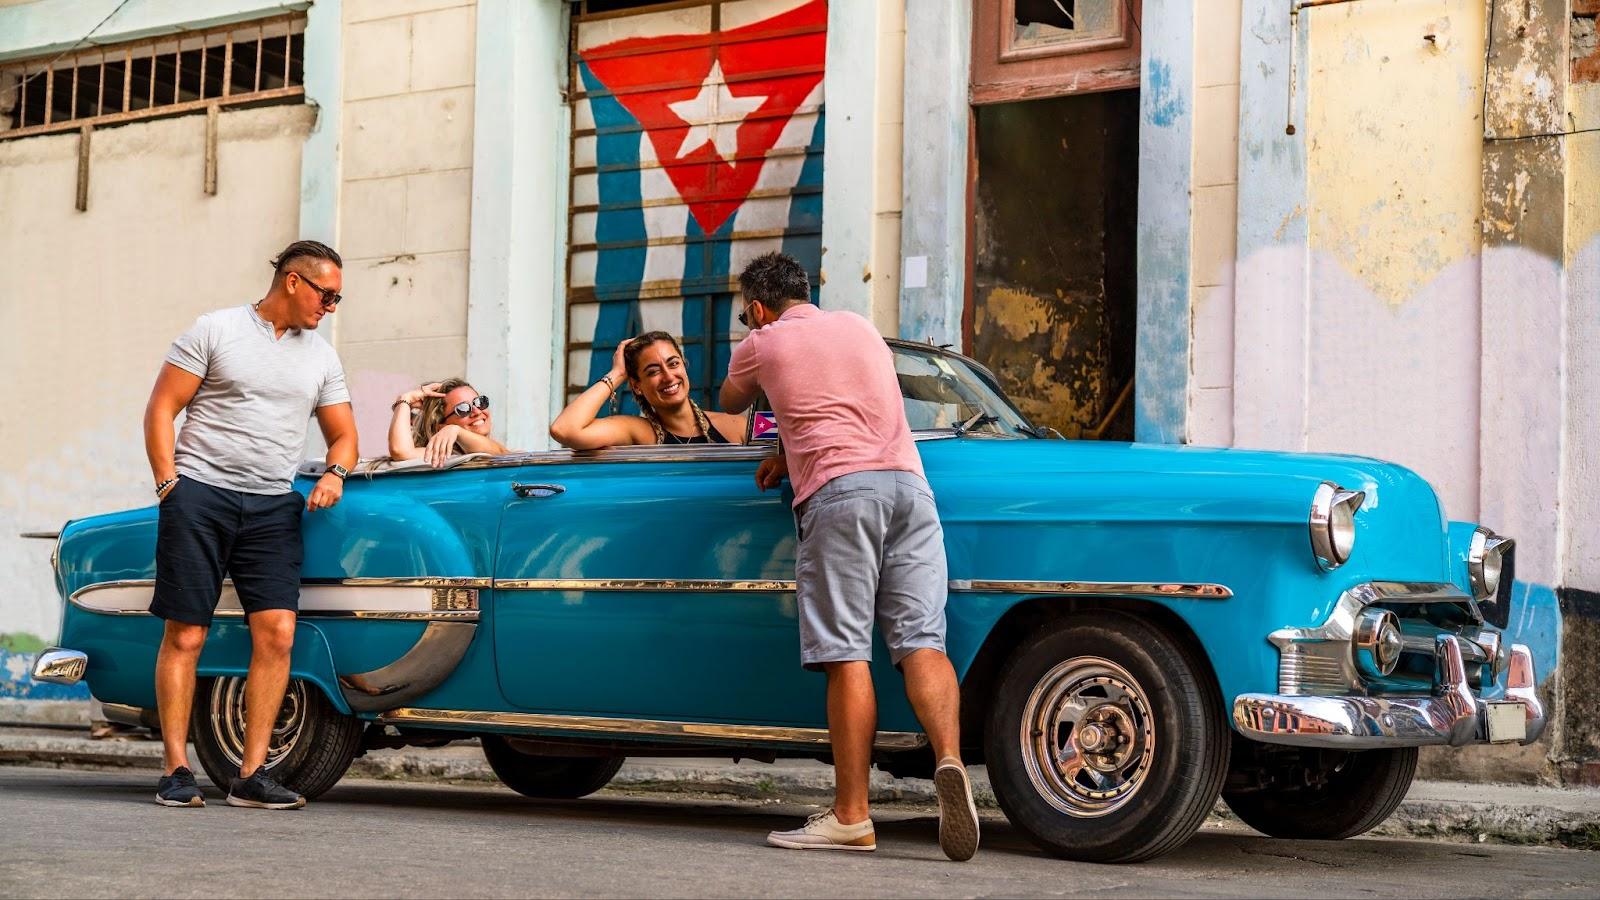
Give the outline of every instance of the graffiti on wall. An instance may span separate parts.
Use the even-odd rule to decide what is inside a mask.
[[[734,343],[742,336],[734,301],[736,275],[750,258],[777,249],[797,257],[818,281],[821,252],[823,85],[827,14],[826,0],[725,0],[638,14],[578,17],[574,63],[574,127],[569,260],[567,383],[574,394],[604,375],[617,343],[641,331],[664,330],[682,337],[688,370],[702,402],[711,405]]]

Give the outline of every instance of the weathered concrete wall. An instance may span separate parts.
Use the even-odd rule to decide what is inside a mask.
[[[1594,17],[1573,18],[1567,126],[1580,133],[1565,139],[1567,213],[1565,251],[1567,339],[1562,487],[1562,585],[1558,592],[1562,620],[1563,672],[1559,690],[1563,716],[1552,756],[1563,781],[1600,785],[1600,452],[1600,418],[1594,414],[1600,395],[1600,232],[1600,130],[1600,105],[1600,39],[1596,38]]]
[[[902,146],[906,37],[904,0],[830,2],[826,53],[829,83],[852,87],[828,93],[825,133],[822,284],[819,303],[825,308],[850,309],[870,318],[885,336],[899,333]]]
[[[375,0],[346,0],[344,7],[343,179],[338,247],[345,258],[345,302],[337,319],[337,347],[345,366],[358,419],[362,456],[385,455],[390,400],[401,390],[425,380],[459,376],[466,372],[468,276],[472,187],[476,21],[475,3],[438,0],[398,3]]]
[[[1191,443],[1215,446],[1232,445],[1234,409],[1233,369],[1235,294],[1235,261],[1237,249],[1238,163],[1240,96],[1240,0],[1215,0],[1196,21],[1195,114],[1193,185],[1194,247],[1191,265],[1193,285],[1191,373],[1188,389],[1188,436]]]
[[[49,564],[52,542],[18,538],[20,531],[54,531],[70,518],[146,505],[152,501],[140,421],[148,393],[170,341],[205,310],[259,299],[266,286],[269,258],[295,237],[298,214],[301,148],[316,113],[303,105],[222,112],[219,121],[219,192],[209,197],[203,191],[205,116],[186,116],[95,131],[87,213],[74,209],[78,148],[77,134],[0,142],[0,339],[0,376],[14,399],[13,412],[0,418],[0,439],[12,457],[0,486],[0,581],[8,586],[0,613],[0,631],[54,640],[61,611]],[[0,672],[0,693],[16,688],[15,673]]]
[[[1303,10],[1294,24],[1284,4],[1246,0],[1242,29],[1238,231],[1233,352],[1234,444],[1359,453],[1387,458],[1416,469],[1438,489],[1450,518],[1480,521],[1519,540],[1513,637],[1536,647],[1536,664],[1557,709],[1545,748],[1454,755],[1450,771],[1478,776],[1533,778],[1555,774],[1545,759],[1595,758],[1597,736],[1587,731],[1575,692],[1594,675],[1574,659],[1595,656],[1583,633],[1584,595],[1575,586],[1597,514],[1584,446],[1592,446],[1593,363],[1595,340],[1592,188],[1583,193],[1585,156],[1568,159],[1583,138],[1557,135],[1575,126],[1566,113],[1571,22],[1565,2],[1495,0],[1492,37],[1487,6],[1477,0],[1372,0]],[[1200,337],[1196,343],[1196,371],[1212,371],[1207,350],[1223,340]],[[1196,335],[1221,333],[1196,312]],[[1559,586],[1570,616],[1564,633],[1556,597]]]

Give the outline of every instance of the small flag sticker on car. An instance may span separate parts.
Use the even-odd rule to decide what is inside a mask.
[[[752,437],[756,439],[777,440],[779,436],[777,420],[774,413],[766,411],[759,411],[754,414]]]

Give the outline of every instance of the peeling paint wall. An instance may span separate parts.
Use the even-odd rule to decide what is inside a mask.
[[[1484,9],[1481,0],[1365,0],[1301,13],[1308,41],[1299,89],[1306,91],[1305,141],[1309,280],[1306,445],[1309,449],[1360,453],[1390,459],[1415,469],[1438,488],[1452,517],[1471,519],[1478,514],[1479,236]]]
[[[55,531],[70,518],[148,505],[152,500],[142,435],[142,411],[169,342],[206,310],[260,298],[269,272],[265,262],[295,237],[299,200],[300,150],[316,113],[303,105],[221,112],[219,120],[219,191],[208,197],[203,190],[205,116],[179,117],[98,130],[93,137],[88,212],[74,209],[78,150],[75,133],[0,143],[0,272],[0,376],[14,398],[14,411],[31,402],[45,406],[0,417],[0,440],[13,456],[0,483],[0,582],[9,585],[0,612],[0,630],[54,640],[61,609],[49,565],[52,541],[20,539],[20,531]]]
[[[1544,751],[1500,759],[1498,777],[1600,779],[1600,735],[1592,697],[1600,683],[1599,564],[1600,480],[1592,452],[1600,433],[1591,411],[1600,391],[1600,247],[1596,184],[1600,139],[1560,133],[1600,125],[1600,104],[1585,79],[1592,19],[1572,16],[1566,0],[1371,0],[1306,9],[1295,18],[1274,0],[1243,0],[1238,157],[1239,196],[1232,353],[1235,445],[1376,455],[1412,467],[1437,487],[1450,518],[1480,521],[1519,540],[1511,633],[1536,647],[1536,664],[1555,711]],[[1228,344],[1197,317],[1196,371],[1220,371],[1211,358]],[[1463,774],[1478,771],[1467,755],[1456,758]]]

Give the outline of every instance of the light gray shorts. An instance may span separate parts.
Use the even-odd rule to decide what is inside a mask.
[[[923,477],[904,471],[868,471],[839,476],[820,487],[796,510],[799,533],[796,568],[798,614],[803,666],[818,670],[823,663],[872,659],[872,623],[877,623],[896,666],[913,650],[928,648],[945,651],[947,570],[942,530],[931,491]]]

